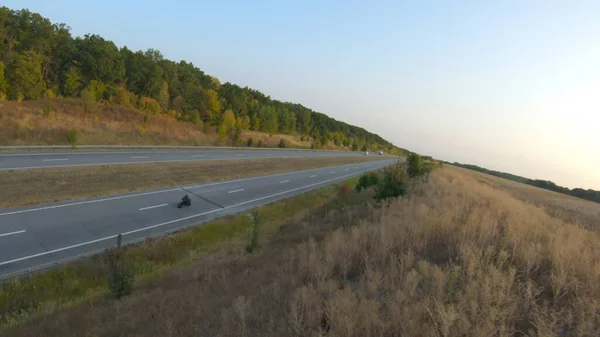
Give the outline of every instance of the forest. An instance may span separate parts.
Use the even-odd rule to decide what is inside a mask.
[[[348,124],[296,103],[278,101],[256,90],[227,82],[222,84],[216,77],[207,74],[190,62],[183,61],[175,62],[164,58],[160,51],[153,49],[134,51],[125,46],[120,48],[113,42],[95,34],[87,34],[82,37],[72,37],[70,27],[62,23],[53,23],[48,19],[26,9],[12,10],[6,7],[0,8],[0,99],[21,101],[60,97],[99,101],[122,106],[136,108],[152,114],[168,114],[178,119],[217,131],[220,136],[227,136],[233,139],[244,129],[272,134],[293,134],[312,139],[312,147],[319,148],[329,142],[354,150],[379,149],[394,153],[405,152],[383,138],[360,127]]]

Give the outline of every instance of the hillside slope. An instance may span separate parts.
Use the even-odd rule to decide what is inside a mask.
[[[151,116],[169,115],[178,120],[194,124],[205,133],[216,132],[221,143],[225,139],[238,142],[242,133],[250,131],[271,134],[298,135],[300,146],[319,148],[328,147],[330,142],[336,146],[354,149],[384,149],[390,152],[395,148],[389,141],[362,128],[339,121],[298,104],[274,100],[259,91],[229,83],[221,84],[218,79],[205,73],[191,63],[184,61],[175,62],[164,58],[159,51],[152,49],[134,52],[126,47],[119,48],[112,42],[97,35],[71,36],[69,27],[63,24],[54,24],[37,13],[0,7],[0,17],[4,25],[0,33],[0,98],[21,102],[30,100],[51,99],[55,97],[80,98],[84,112],[89,113],[97,101],[130,109],[139,109]],[[163,140],[167,142],[194,142],[199,139],[207,140],[215,138],[197,134],[189,127],[182,127],[185,136],[177,135],[175,140]],[[118,123],[131,122],[131,128],[139,128],[139,116],[130,120],[125,119],[126,112],[109,118],[105,110],[106,120],[115,119]],[[27,119],[29,115],[21,116],[15,113],[20,106],[3,105],[1,113],[9,112],[17,119]],[[3,143],[27,143],[36,138],[29,135],[21,137],[2,139]],[[46,143],[54,141],[53,135],[34,141]],[[48,131],[42,127],[37,133],[44,136]],[[82,117],[68,112],[68,116]],[[72,120],[75,125],[83,123]],[[114,134],[115,140],[122,136]],[[25,110],[32,106],[24,105]]]

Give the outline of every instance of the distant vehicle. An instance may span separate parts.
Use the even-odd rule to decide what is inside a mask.
[[[365,151],[365,155],[369,155],[369,152],[367,151]]]
[[[379,151],[379,155],[383,155],[383,151]]]

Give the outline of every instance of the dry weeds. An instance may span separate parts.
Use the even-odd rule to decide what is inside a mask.
[[[272,159],[253,159],[151,163],[145,164],[101,165],[97,166],[52,168],[6,171],[0,171],[0,207],[9,207],[101,196],[158,188],[162,188],[213,181],[233,179],[292,171],[380,160],[382,158],[359,156],[354,157],[327,157]]]
[[[305,222],[290,224],[259,254],[250,256],[242,254],[242,246],[233,244],[230,250],[205,256],[194,266],[157,280],[120,302],[101,300],[64,312],[53,312],[50,307],[45,317],[11,332],[12,336],[344,336],[597,336],[600,329],[600,235],[551,216],[542,209],[515,199],[510,194],[478,181],[456,168],[448,167],[432,174],[427,184],[415,187],[407,197],[393,203],[390,208],[358,207],[348,209],[338,207]]]
[[[220,141],[213,127],[206,129],[188,122],[182,122],[167,114],[152,115],[136,109],[94,102],[89,112],[85,112],[82,101],[78,99],[57,98],[49,100],[48,109],[45,100],[20,102],[12,101],[0,101],[0,145],[52,145],[61,144],[68,145],[68,130],[77,129],[77,143],[81,145],[87,144],[118,145],[232,145],[230,141]],[[308,139],[303,141],[297,136],[276,134],[271,136],[260,132],[244,131],[241,136],[241,142],[252,137],[255,147],[260,139],[265,147],[277,147],[281,138],[285,139],[289,147],[309,148],[312,143]],[[149,119],[144,127],[144,115],[149,115]]]
[[[462,168],[455,168],[469,175],[474,177],[480,182],[508,192],[517,199],[545,209],[550,215],[578,225],[587,229],[600,230],[600,203],[590,201],[563,194],[501,178]]]

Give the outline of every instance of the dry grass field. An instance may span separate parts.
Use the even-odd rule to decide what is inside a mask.
[[[65,311],[53,311],[50,305],[45,315],[9,332],[11,336],[337,336],[599,336],[600,322],[600,234],[545,212],[543,208],[562,203],[539,191],[523,189],[448,166],[433,172],[427,183],[414,185],[407,196],[382,208],[367,202],[348,202],[354,198],[365,198],[366,194],[353,192],[338,199],[336,204],[289,223],[274,234],[257,254],[245,254],[242,242],[231,242],[225,249],[205,254],[194,264],[154,279],[120,301],[100,299]],[[579,207],[569,200],[564,208],[577,212]]]
[[[568,222],[576,224],[584,228],[595,230],[600,230],[600,203],[593,202],[563,194],[500,178],[474,171],[460,168],[455,168],[475,178],[478,182],[483,183],[508,192],[514,197],[522,201],[542,208],[551,215],[562,219]]]
[[[14,101],[0,101],[0,145],[69,145],[69,130],[74,129],[77,133],[77,144],[82,145],[215,145],[232,145],[230,140],[220,140],[213,128],[206,128],[187,122],[178,121],[174,116],[164,114],[152,115],[136,109],[94,102],[86,112],[81,99],[55,98],[47,103],[43,100],[18,102]],[[311,140],[291,135],[271,135],[245,130],[240,137],[244,144],[251,137],[255,146],[261,141],[264,147],[277,147],[281,139],[285,139],[287,147],[310,148]],[[336,149],[335,145],[331,142],[325,148]],[[144,118],[147,114],[149,118],[144,125]]]

